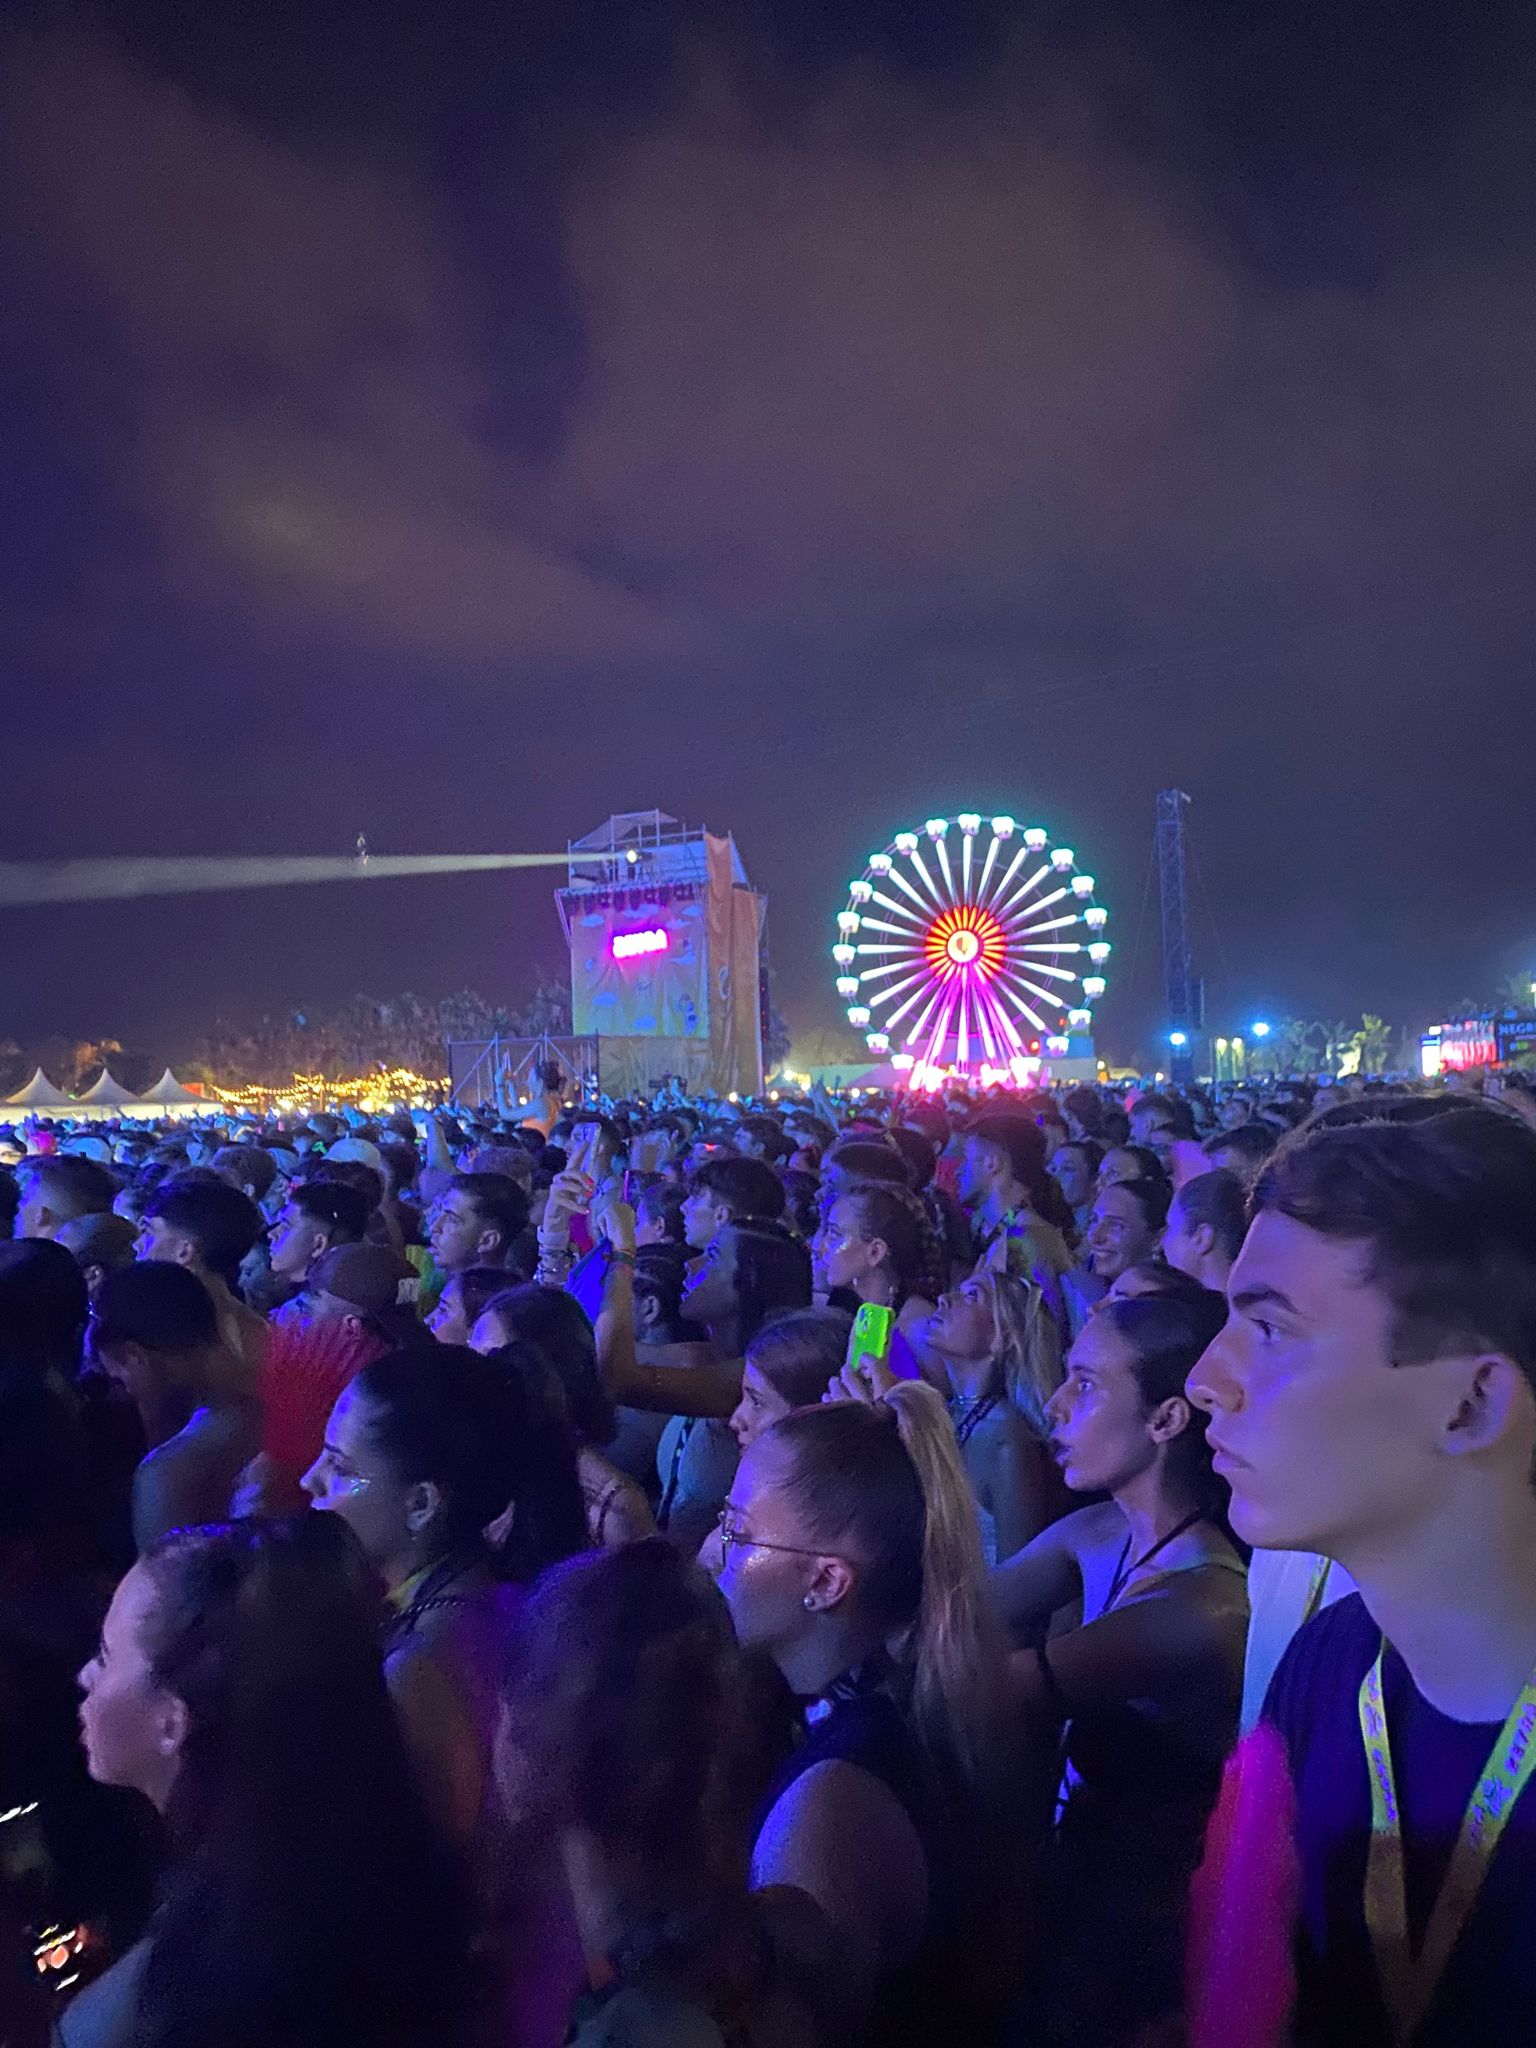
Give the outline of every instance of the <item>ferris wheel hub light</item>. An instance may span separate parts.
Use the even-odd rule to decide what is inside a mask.
[[[982,949],[981,940],[973,929],[965,928],[951,933],[946,945],[946,951],[951,961],[960,966],[970,965],[978,958]]]

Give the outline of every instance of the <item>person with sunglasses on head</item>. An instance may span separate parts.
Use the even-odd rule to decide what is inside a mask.
[[[936,1367],[978,1514],[987,1565],[1018,1552],[1063,1511],[1066,1501],[1050,1452],[1046,1407],[1062,1380],[1062,1349],[1059,1331],[1037,1286],[1003,1271],[982,1268],[945,1293],[919,1334],[924,1356]]]

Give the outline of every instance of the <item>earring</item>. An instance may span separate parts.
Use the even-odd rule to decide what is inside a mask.
[[[807,1594],[803,1596],[802,1605],[808,1610],[813,1610],[816,1604],[813,1595]]]

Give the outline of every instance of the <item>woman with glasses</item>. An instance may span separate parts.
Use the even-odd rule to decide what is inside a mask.
[[[832,1924],[843,1966],[844,2026],[883,2041],[964,2038],[997,1987],[987,1972],[1017,1941],[990,1938],[1013,1896],[1003,1878],[1009,1836],[1002,1650],[986,1588],[975,1511],[941,1397],[922,1384],[899,1383],[879,1402],[841,1402],[789,1415],[747,1448],[717,1531],[702,1553],[728,1603],[741,1644],[771,1657],[799,1703],[804,1736],[772,1786],[753,1852],[756,1884],[796,1886],[817,1902]]]

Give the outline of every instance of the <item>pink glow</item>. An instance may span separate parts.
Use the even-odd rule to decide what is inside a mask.
[[[612,958],[620,961],[667,952],[670,944],[669,933],[664,928],[654,928],[615,935],[611,946]]]

